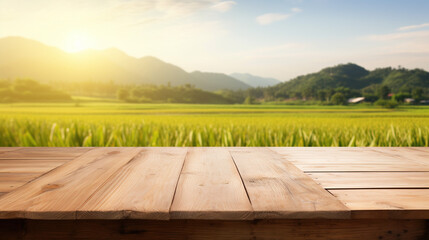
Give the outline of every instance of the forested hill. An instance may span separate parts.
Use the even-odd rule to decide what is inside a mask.
[[[321,91],[331,90],[339,88],[347,88],[358,93],[376,93],[379,88],[386,85],[391,93],[411,93],[414,89],[419,88],[427,93],[429,90],[429,72],[419,69],[410,70],[402,68],[381,68],[369,71],[362,67],[355,64],[350,63],[348,64],[343,64],[333,67],[329,67],[315,73],[304,75],[283,83],[264,89],[265,95],[272,95],[277,98],[317,98]]]

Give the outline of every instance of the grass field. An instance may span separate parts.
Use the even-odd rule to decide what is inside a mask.
[[[295,106],[273,105],[195,105],[173,104],[129,104],[110,102],[100,103],[92,101],[78,103],[62,103],[50,104],[46,103],[24,104],[0,104],[0,146],[429,146],[429,107],[405,107],[394,110],[388,110],[366,106],[343,107],[339,106]]]

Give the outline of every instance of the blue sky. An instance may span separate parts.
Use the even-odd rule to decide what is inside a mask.
[[[429,1],[417,0],[402,1],[396,0],[240,0],[231,1],[211,0],[93,0],[89,1],[75,0],[0,0],[0,37],[11,36],[21,36],[31,38],[73,53],[87,48],[101,49],[116,47],[135,57],[151,55],[180,66],[188,71],[198,70],[224,73],[243,72],[286,80],[302,74],[317,71],[325,67],[348,62],[354,62],[370,69],[387,66],[429,69]]]

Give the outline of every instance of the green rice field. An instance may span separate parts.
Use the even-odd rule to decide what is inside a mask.
[[[403,107],[393,110],[389,110],[367,106],[296,106],[274,105],[196,105],[174,104],[130,104],[111,102],[93,102],[89,101],[78,104],[68,103],[0,104],[0,146],[114,146],[429,146],[429,107]]]

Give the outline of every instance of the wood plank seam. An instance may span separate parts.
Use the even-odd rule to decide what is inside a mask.
[[[121,168],[119,168],[106,179],[101,185],[97,187],[89,197],[76,209],[79,209],[83,207],[96,193],[106,185],[106,183],[110,181],[116,174],[122,170],[122,166]],[[125,166],[128,164],[129,164],[137,159],[142,155],[142,151],[141,151],[133,157],[127,162],[124,164],[122,165]],[[79,219],[77,217],[77,214],[78,210],[75,213],[75,219]],[[122,214],[126,214],[126,211],[128,210],[124,210],[123,209]]]
[[[314,180],[311,176],[306,173],[308,172],[303,171],[293,163],[290,161],[284,158],[282,155],[275,151],[271,148],[268,147],[267,149],[275,154],[279,155],[280,157],[280,158],[284,159],[289,162],[289,163],[293,165],[300,170],[309,177],[317,184],[322,188],[323,188],[323,186],[317,182],[315,181]],[[325,188],[324,188],[326,191],[327,192],[335,198],[337,199],[337,197]],[[344,205],[345,206],[347,207],[348,206]]]
[[[209,220],[220,219],[249,220],[253,219],[253,208],[248,198],[240,177],[229,151],[225,148],[217,148],[203,147],[190,149],[189,156],[184,163],[184,167],[181,173],[176,194],[170,212],[172,219],[200,219]]]
[[[351,210],[342,202],[332,193],[323,187],[322,185],[315,181],[314,180],[313,178],[306,173],[308,172],[303,171],[297,166],[292,162],[286,159],[285,158],[285,157],[274,150],[272,148],[268,147],[266,148],[274,154],[277,155],[282,159],[283,159],[288,162],[292,165],[294,166],[306,175],[311,179],[313,180],[313,182],[320,186],[321,188],[326,190],[327,193],[332,196],[340,202],[341,202],[346,209],[348,209],[350,215],[351,217]]]
[[[252,210],[253,208],[252,201],[249,195],[249,193],[246,185],[236,163],[236,161],[230,151],[228,151],[232,159],[235,166],[236,170],[238,173],[240,177],[241,181],[246,193],[247,197],[249,201],[252,206]]]
[[[291,162],[285,159],[277,153],[267,148],[231,148],[230,152],[234,157],[235,162],[243,179],[250,197],[254,200],[252,205],[254,213],[256,219],[271,219],[275,218],[302,219],[311,217],[320,218],[350,219],[350,210],[336,198],[331,195],[311,178],[305,174]]]
[[[16,189],[17,190],[26,185],[34,181],[35,181],[41,177],[51,172],[67,163],[68,162],[64,162],[64,163],[45,172],[40,175],[29,181],[17,188],[12,191],[13,193]],[[6,196],[9,195],[7,194],[12,192],[8,192],[2,195],[0,195],[0,200]]]
[[[171,201],[169,209],[169,216],[171,216],[172,206],[173,203],[176,197],[176,193],[178,188],[179,182],[182,175],[183,174],[181,174],[184,168],[184,167],[189,155],[189,150],[187,147],[187,150],[184,161],[183,161],[179,176],[177,179],[177,180],[174,191],[172,200]]]

